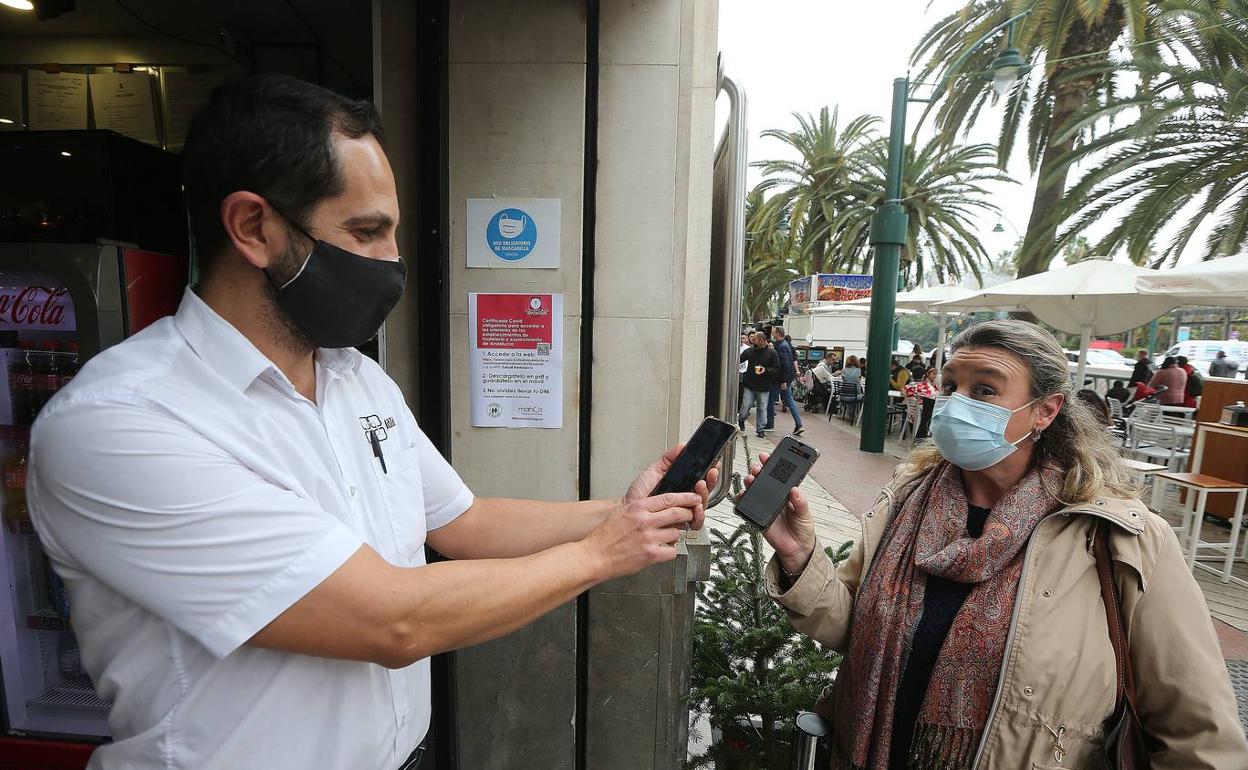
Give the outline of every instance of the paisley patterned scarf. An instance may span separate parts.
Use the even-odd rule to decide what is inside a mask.
[[[837,765],[858,770],[888,770],[896,696],[922,613],[927,575],[974,585],[954,620],[937,659],[915,729],[908,767],[917,770],[962,770],[972,763],[995,695],[1027,543],[1037,522],[1063,506],[1046,489],[1061,489],[1063,472],[1057,467],[1036,467],[994,505],[980,537],[972,539],[967,532],[968,503],[963,491],[960,469],[942,460],[932,471],[899,491],[889,523],[855,603],[847,661],[837,686],[849,688],[838,699],[836,722]]]

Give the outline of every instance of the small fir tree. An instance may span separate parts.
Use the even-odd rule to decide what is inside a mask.
[[[693,713],[708,716],[712,725],[721,730],[725,738],[702,756],[690,759],[690,768],[714,767],[718,770],[770,770],[789,767],[795,712],[811,709],[842,660],[841,654],[826,651],[817,643],[793,629],[783,609],[767,596],[761,536],[757,529],[745,523],[729,535],[711,531],[715,553],[711,580],[699,586],[699,610],[695,619],[690,701]],[[825,549],[836,564],[848,555],[853,542],[845,542],[838,550]],[[734,488],[739,492],[739,477],[734,475]]]

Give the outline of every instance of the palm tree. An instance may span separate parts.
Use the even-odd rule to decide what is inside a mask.
[[[1131,40],[1143,55],[1157,55],[1156,28],[1168,14],[1209,7],[1219,0],[973,0],[964,8],[940,20],[923,37],[911,57],[914,64],[922,64],[917,81],[950,77],[951,87],[934,109],[947,142],[958,129],[969,130],[992,93],[979,75],[987,70],[999,46],[988,42],[971,52],[972,46],[1011,17],[1029,9],[1031,13],[1017,23],[1016,43],[1026,59],[1037,65],[1009,93],[1000,130],[998,163],[1004,168],[1025,127],[1028,157],[1038,183],[1018,265],[1019,277],[1044,271],[1055,253],[1053,243],[1063,207],[1071,154],[1080,140],[1089,136],[1090,126],[1082,117],[1116,96],[1118,86],[1109,67],[1111,46]],[[1007,33],[999,31],[1002,43]]]
[[[1087,159],[1097,164],[1068,191],[1068,208],[1077,214],[1063,231],[1059,243],[1076,238],[1111,211],[1125,206],[1126,213],[1095,247],[1097,253],[1108,254],[1122,248],[1135,264],[1175,264],[1201,225],[1212,218],[1215,223],[1203,248],[1204,259],[1236,253],[1248,245],[1248,90],[1248,23],[1243,22],[1248,3],[1236,0],[1221,15],[1210,18],[1206,33],[1185,38],[1181,56],[1139,58],[1132,67],[1151,88],[1139,96],[1112,101],[1093,119],[1127,110],[1139,110],[1139,120],[1104,134],[1069,153],[1067,163]],[[1158,251],[1160,231],[1178,220],[1183,223],[1174,237]]]
[[[981,267],[992,263],[977,235],[983,221],[999,216],[1000,210],[990,199],[985,183],[1013,181],[995,166],[996,148],[989,144],[951,145],[934,138],[918,149],[909,144],[905,155],[901,203],[909,215],[907,242],[902,252],[901,270],[904,281],[910,285],[921,285],[929,271],[934,271],[939,282],[960,279],[967,271],[982,283]],[[857,187],[873,191],[858,204],[845,207],[829,222],[837,237],[834,244],[834,262],[851,264],[860,259],[863,272],[870,272],[872,255],[868,250],[869,228],[874,207],[883,204],[887,163],[887,141],[879,140],[870,149],[870,164]]]
[[[789,208],[782,206],[772,206],[766,218],[759,213],[764,207],[764,193],[757,187],[747,194],[745,207],[746,233],[742,306],[742,320],[760,320],[772,317],[788,289],[790,281],[808,273],[801,272],[802,268],[789,258],[786,247],[789,242]]]
[[[760,204],[755,220],[761,228],[783,229],[786,235],[785,254],[815,274],[840,269],[844,265],[828,262],[829,246],[835,235],[832,224],[838,211],[862,199],[867,192],[857,185],[867,172],[870,160],[867,152],[877,140],[878,116],[858,116],[840,127],[838,111],[824,107],[817,116],[793,113],[799,124],[797,132],[771,128],[760,135],[781,140],[799,152],[799,160],[766,160],[752,164],[762,169],[765,178],[756,189],[760,194],[773,193]]]

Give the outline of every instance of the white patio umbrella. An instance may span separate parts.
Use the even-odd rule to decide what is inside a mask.
[[[946,336],[949,317],[961,314],[943,305],[948,302],[965,299],[979,292],[959,286],[946,284],[921,288],[906,292],[898,293],[895,300],[895,307],[900,310],[908,310],[934,315],[938,325],[938,337],[934,365],[938,372],[942,368]],[[849,305],[859,305],[870,307],[870,297],[843,303]]]
[[[1248,307],[1248,254],[1211,260],[1168,270],[1157,270],[1137,278],[1136,287],[1142,294],[1166,294],[1176,300],[1176,305],[1208,305],[1238,307]]]
[[[1128,264],[1113,262],[1103,258],[1092,258],[1067,267],[1030,276],[991,287],[966,298],[943,303],[947,309],[966,310],[1011,308],[1028,310],[1040,320],[1062,331],[1081,334],[1079,359],[1075,382],[1082,384],[1087,362],[1087,352],[1092,334],[1103,335],[1120,333],[1147,323],[1184,302],[1170,295],[1140,293],[1136,288],[1137,278],[1158,272]]]

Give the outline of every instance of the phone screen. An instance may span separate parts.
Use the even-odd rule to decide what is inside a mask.
[[[735,512],[760,528],[765,529],[770,526],[787,501],[790,490],[801,483],[809,470],[818,458],[818,450],[788,436],[781,441],[751,485],[735,505]]]
[[[726,445],[738,431],[735,425],[716,419],[708,417],[702,423],[652,492],[651,496],[671,492],[692,492],[697,482],[703,478],[721,455]]]

